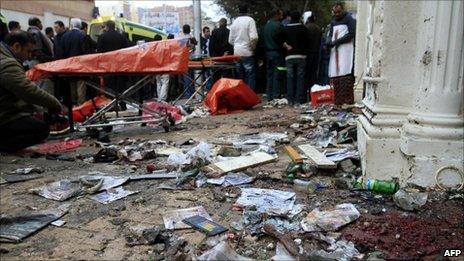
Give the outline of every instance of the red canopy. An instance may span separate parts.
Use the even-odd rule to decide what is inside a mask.
[[[215,83],[205,99],[204,103],[210,110],[212,114],[224,114],[239,110],[250,109],[261,102],[260,98],[256,95],[250,87],[241,80],[232,79],[226,78],[222,78]]]
[[[65,59],[39,64],[35,66],[27,72],[27,76],[34,81],[54,75],[73,75],[118,74],[148,74],[153,73],[180,74],[188,71],[188,49],[183,41],[174,39],[170,40],[151,42],[131,47],[110,52],[77,56]]]

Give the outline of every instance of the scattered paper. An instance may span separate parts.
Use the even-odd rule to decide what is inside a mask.
[[[39,195],[48,199],[59,201],[63,201],[80,194],[82,191],[82,185],[78,182],[73,182],[69,180],[65,179],[65,180],[56,181],[56,182],[49,183],[43,186],[29,190],[32,193]]]
[[[267,213],[271,215],[278,215],[278,216],[290,214],[295,206],[295,193],[293,192],[269,189],[249,188],[241,188],[241,196],[237,199],[236,204],[244,207],[251,206],[255,206],[258,211],[262,213]]]
[[[107,204],[120,199],[124,198],[128,196],[140,192],[138,191],[130,191],[126,190],[125,191],[123,187],[119,187],[111,189],[110,189],[106,191],[96,194],[90,197],[92,199],[103,204]]]
[[[301,225],[304,231],[308,232],[321,231],[335,231],[345,225],[350,223],[354,221],[360,217],[360,213],[353,204],[349,203],[341,204],[335,206],[334,210],[325,211],[321,211],[317,208],[310,212],[306,218],[301,221]]]
[[[190,228],[189,224],[185,224],[182,220],[195,216],[201,216],[209,220],[213,220],[212,219],[205,209],[201,206],[197,206],[199,207],[187,208],[186,209],[170,210],[166,211],[163,217],[164,224],[166,229],[181,229]]]
[[[206,183],[217,185],[221,185],[225,187],[232,186],[236,186],[253,182],[254,178],[249,176],[242,172],[236,173],[231,172],[219,178],[213,178],[207,179]]]
[[[0,242],[14,242],[16,243],[21,241],[32,234],[45,227],[53,221],[58,219],[68,212],[69,204],[65,204],[54,209],[50,209],[46,210],[18,216],[14,216],[0,215]]]

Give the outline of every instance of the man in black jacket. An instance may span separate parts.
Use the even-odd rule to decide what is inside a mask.
[[[316,82],[317,75],[319,63],[320,49],[321,42],[322,32],[319,26],[315,22],[315,17],[313,13],[311,13],[305,22],[304,20],[305,25],[308,29],[310,38],[309,39],[308,46],[309,44],[306,62],[306,78],[305,85],[310,89]]]
[[[128,39],[122,35],[122,34],[115,30],[115,22],[111,20],[104,22],[103,27],[104,33],[99,36],[97,43],[97,52],[101,52],[100,53],[112,51],[128,47],[130,46]]]
[[[291,22],[284,27],[276,36],[276,42],[285,48],[286,52],[286,58],[285,56],[287,71],[287,98],[290,105],[298,105],[306,102],[307,97],[307,89],[305,86],[305,76],[306,58],[308,51],[309,31],[300,21],[301,14],[298,12],[292,12],[291,17]]]
[[[128,47],[130,46],[128,39],[123,35],[115,30],[115,22],[111,20],[104,22],[103,27],[104,33],[100,35],[97,41],[97,52],[102,53],[116,50]],[[105,80],[105,85],[110,88],[119,93],[125,92],[126,87],[127,77],[121,76],[109,76],[104,78]],[[126,104],[122,102],[119,104],[121,110],[126,110]]]
[[[233,54],[233,49],[232,45],[229,44],[228,40],[230,31],[227,27],[227,21],[224,17],[219,20],[219,28],[214,29],[212,32],[210,39],[209,48],[209,52],[211,57],[214,57]]]

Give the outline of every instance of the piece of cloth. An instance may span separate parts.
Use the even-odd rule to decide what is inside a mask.
[[[83,47],[84,35],[79,29],[75,28],[76,29],[67,30],[61,37],[61,46],[63,53],[62,52],[63,57],[61,58],[67,58],[80,55],[83,54]]]
[[[309,31],[303,24],[299,23],[291,23],[284,27],[275,37],[276,41],[279,46],[283,46],[285,42],[288,46],[292,46],[290,50],[287,49],[285,53],[286,59],[295,58],[305,58],[309,50],[308,41],[310,40]]]
[[[256,78],[256,71],[254,58],[253,56],[249,56],[247,57],[242,57],[237,63],[238,71],[240,78],[244,80],[247,85],[253,90],[255,90]]]
[[[352,73],[353,69],[354,45],[355,30],[356,24],[356,20],[352,18],[351,14],[345,13],[342,19],[333,19],[330,26],[329,41],[328,45],[332,47],[330,53],[329,73],[329,77],[337,77],[347,75]]]
[[[281,74],[278,70],[277,67],[284,65],[284,60],[282,56],[275,52],[266,52],[266,56],[267,88],[267,97],[268,101],[279,98],[280,94],[281,82]]]
[[[27,78],[22,64],[17,60],[4,43],[0,43],[0,118],[0,124],[4,124],[10,121],[26,116],[30,116],[37,109],[32,105],[37,105],[57,111],[61,111],[61,105],[57,99],[38,87]]]
[[[304,83],[305,78],[306,62],[305,58],[294,58],[286,60],[287,74],[287,99],[290,105],[295,104],[301,104],[306,102],[306,89]]]
[[[229,42],[234,48],[234,54],[240,56],[249,57],[253,55],[255,47],[257,43],[258,39],[258,35],[255,20],[247,15],[243,15],[236,18],[230,27]]]
[[[53,48],[54,50],[53,44],[50,40],[38,27],[34,26],[30,26],[27,31],[30,35],[31,34],[35,41],[35,45],[33,49],[32,58],[33,62],[32,61],[32,65],[36,65],[34,63],[41,63],[53,60]]]
[[[48,126],[45,122],[29,116],[19,118],[0,125],[0,151],[9,152],[14,152],[22,149],[39,143],[45,140],[48,136],[50,131]]]
[[[105,32],[99,36],[97,43],[97,52],[107,52],[117,50],[131,46],[128,40],[125,36],[118,32],[114,30],[107,30],[109,31]]]
[[[168,97],[169,85],[170,76],[167,74],[164,74],[160,75],[156,75],[156,81],[158,100],[161,101],[167,101]]]
[[[213,30],[210,38],[209,49],[209,53],[211,57],[223,56],[226,52],[230,55],[233,54],[233,49],[232,45],[230,45],[228,41],[230,30],[226,27],[220,27]]]

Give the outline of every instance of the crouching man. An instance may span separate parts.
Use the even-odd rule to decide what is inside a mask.
[[[0,42],[0,145],[0,151],[13,152],[44,141],[50,133],[50,129],[47,123],[32,116],[38,110],[37,105],[49,110],[50,113],[57,113],[61,111],[61,104],[57,99],[38,87],[26,77],[25,71],[22,65],[23,61],[28,60],[34,48],[34,40],[27,32],[21,31],[13,32],[6,36],[4,42]]]

